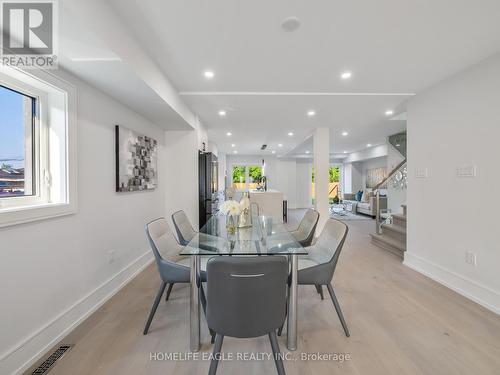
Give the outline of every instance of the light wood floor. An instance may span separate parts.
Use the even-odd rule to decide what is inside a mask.
[[[398,258],[371,245],[369,235],[373,228],[373,220],[361,221],[348,221],[350,233],[336,272],[333,284],[351,332],[351,338],[345,337],[330,299],[321,300],[313,287],[299,287],[299,332],[298,349],[294,354],[300,358],[301,353],[350,353],[351,360],[341,363],[330,361],[289,361],[285,363],[287,374],[432,374],[500,374],[500,317],[423,276],[403,266]],[[62,342],[77,344],[51,371],[49,375],[107,374],[177,374],[207,374],[209,361],[150,361],[150,352],[173,352],[188,353],[189,321],[188,286],[174,286],[170,301],[161,303],[148,335],[141,335],[144,324],[159,283],[155,266],[151,265]],[[258,361],[223,361],[219,367],[218,374],[276,374],[273,361]],[[223,352],[267,352],[271,350],[266,337],[255,339],[224,339]],[[203,317],[202,330],[202,352],[208,353],[212,349]],[[281,349],[286,353],[285,334],[280,340]]]

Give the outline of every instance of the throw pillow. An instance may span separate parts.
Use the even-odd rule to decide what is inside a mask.
[[[371,193],[365,190],[362,195],[361,201],[364,203],[369,203],[370,199],[369,199],[371,195]]]
[[[362,197],[363,193],[362,191],[358,191],[356,194],[355,199],[356,197],[356,201],[361,202]]]

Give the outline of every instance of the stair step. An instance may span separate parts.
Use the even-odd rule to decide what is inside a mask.
[[[387,236],[383,234],[381,235],[375,234],[371,234],[372,243],[377,246],[394,254],[403,259],[404,253],[406,250],[406,242],[395,239]]]
[[[400,234],[406,235],[406,228],[404,227],[392,224],[388,224],[384,223],[380,226],[385,230],[396,232]]]
[[[406,227],[394,224],[385,224],[385,223],[381,225],[383,233],[390,237],[403,242],[406,242]]]
[[[393,222],[395,225],[406,228],[407,218],[405,215],[401,214],[392,214]]]

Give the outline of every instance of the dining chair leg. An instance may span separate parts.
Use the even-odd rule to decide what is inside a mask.
[[[200,285],[200,300],[202,305],[203,311],[206,317],[206,296],[204,290],[202,282]],[[215,340],[215,333],[209,326],[209,330],[211,337],[211,343],[214,344]]]
[[[169,299],[169,297],[171,293],[172,289],[174,285],[174,283],[170,283],[168,288],[167,291],[165,301],[168,301]]]
[[[285,371],[278,342],[277,337],[275,331],[271,331],[269,334],[269,338],[271,345],[273,353],[274,360],[276,365],[277,371],[279,375],[285,375]]]
[[[152,307],[145,327],[143,333],[144,336],[148,333],[150,325],[154,316],[162,296],[165,290],[167,283],[162,281],[156,297]]]
[[[334,292],[333,288],[331,284],[327,284],[327,287],[333,303],[344,330],[347,337],[351,337],[345,320],[338,301]]]
[[[224,336],[220,334],[216,334],[215,343],[214,345],[212,357],[209,370],[209,375],[215,375],[217,370],[220,354]]]
[[[206,315],[206,297],[202,283],[200,283],[200,300],[204,314]]]
[[[281,336],[282,334],[282,333],[286,319],[285,317],[285,320],[284,320],[282,325],[281,326],[278,330],[278,336]]]
[[[324,300],[324,297],[322,285],[316,284],[315,285],[318,295],[319,293],[321,297],[321,300]]]
[[[288,289],[287,292],[287,299],[285,309],[285,319],[282,324],[280,328],[278,330],[278,336],[281,336],[282,334],[283,328],[288,315]]]

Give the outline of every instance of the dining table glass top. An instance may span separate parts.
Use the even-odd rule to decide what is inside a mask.
[[[287,229],[280,219],[273,218],[268,216],[252,216],[252,226],[240,228],[236,226],[234,233],[227,227],[227,216],[218,215],[214,215],[207,222],[183,249],[179,255],[295,255],[307,255],[307,250],[301,246]]]

